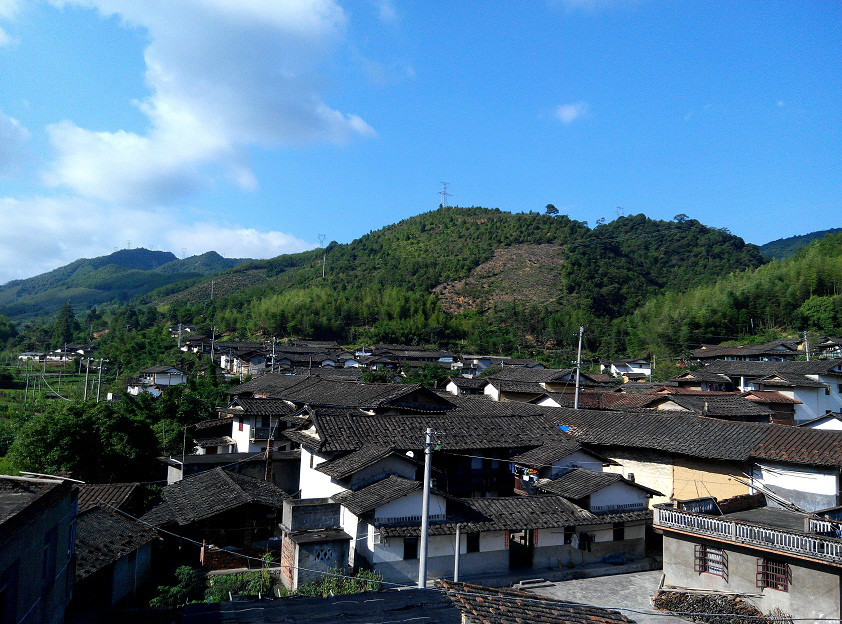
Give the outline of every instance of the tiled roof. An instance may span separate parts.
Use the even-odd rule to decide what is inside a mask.
[[[220,416],[202,421],[193,425],[194,428],[198,431],[203,431],[219,427],[222,429],[226,429],[230,430],[232,420],[229,415],[222,414]]]
[[[120,508],[140,487],[140,483],[115,483],[111,484],[85,484],[79,486],[78,501],[78,511],[81,513],[101,505],[106,505],[112,507]]]
[[[742,396],[748,400],[763,404],[802,404],[802,401],[787,396],[778,391],[756,390],[752,390],[742,393]]]
[[[756,382],[764,386],[787,387],[801,387],[824,388],[826,384],[810,378],[803,374],[788,372],[776,372],[770,375],[758,378]]]
[[[256,398],[236,397],[225,411],[234,411],[245,415],[268,416],[282,416],[295,414],[301,410],[292,406],[282,399],[264,398]]]
[[[175,367],[163,365],[159,365],[157,366],[153,366],[140,370],[138,374],[147,374],[162,373],[172,371],[179,374],[184,374],[180,370],[175,368]]]
[[[649,449],[702,458],[737,461],[747,461],[752,458],[825,466],[842,466],[842,432],[797,428],[784,425],[730,421],[685,414],[671,414],[660,411],[644,413],[583,410],[572,410],[551,407],[548,411],[559,424],[570,426],[569,433],[581,442],[598,445]]]
[[[730,378],[722,373],[717,373],[703,369],[701,370],[683,372],[669,381],[680,381],[690,379],[703,382],[718,383],[730,383]]]
[[[193,439],[197,447],[206,448],[228,445],[232,445],[237,442],[229,436],[218,436],[220,437],[197,438]]]
[[[617,611],[581,604],[541,597],[532,593],[510,589],[493,589],[478,585],[441,580],[435,583],[443,590],[462,614],[463,620],[485,624],[628,624],[634,622]]]
[[[736,394],[723,395],[685,394],[678,394],[674,395],[659,395],[651,398],[640,407],[650,407],[667,402],[672,402],[685,409],[693,411],[699,414],[722,418],[728,418],[736,416],[751,417],[768,417],[774,413],[769,409],[763,407]]]
[[[782,362],[756,361],[734,361],[718,360],[708,364],[702,370],[711,373],[719,373],[731,376],[737,376],[760,377],[775,374],[787,373],[799,375],[823,375],[829,373],[836,367],[842,366],[842,362],[835,360],[790,361]]]
[[[332,497],[334,501],[340,503],[356,515],[360,515],[372,511],[380,506],[403,497],[421,488],[422,482],[409,480],[395,475],[391,475],[379,481],[355,491],[347,491],[337,494]]]
[[[474,401],[473,410],[457,409],[447,413],[425,414],[403,414],[325,413],[317,411],[312,418],[321,442],[321,450],[326,452],[356,450],[370,444],[402,450],[422,449],[425,429],[430,426],[436,433],[435,442],[446,450],[482,449],[501,448],[510,449],[529,448],[541,443],[566,438],[565,434],[539,414],[520,414],[502,411],[509,405],[536,408],[527,404]]]
[[[574,439],[569,437],[564,437],[518,454],[510,458],[515,462],[530,466],[548,466],[567,457],[576,452],[582,450],[582,445]]]
[[[450,381],[460,388],[473,389],[482,389],[488,384],[487,380],[479,378],[468,378],[459,376],[461,377],[453,377]]]
[[[745,356],[776,355],[793,355],[797,354],[797,345],[796,341],[780,339],[759,345],[732,346],[714,345],[704,345],[700,348],[691,351],[693,357],[706,359],[715,358]]]
[[[393,454],[393,450],[387,447],[369,446],[365,447],[333,460],[327,461],[320,464],[315,469],[333,478],[342,479]]]
[[[842,421],[842,413],[833,413],[831,412],[806,421],[800,422],[796,426],[803,427],[810,427],[810,426],[823,421],[834,420]]]
[[[111,563],[153,541],[156,537],[155,531],[143,524],[104,507],[100,507],[79,513],[77,518],[76,539],[76,563],[75,578],[77,582],[87,577]]]
[[[542,382],[562,382],[567,381],[574,372],[574,369],[547,369],[531,368],[516,366],[508,367],[504,366],[500,371],[494,373],[489,379],[537,383]]]
[[[547,391],[538,383],[536,382],[518,381],[501,379],[488,379],[488,384],[502,392],[519,393],[525,394],[542,395]]]
[[[143,516],[142,520],[156,526],[174,523],[184,525],[248,504],[258,504],[279,509],[283,507],[283,500],[290,496],[273,484],[240,474],[227,471],[222,468],[216,468],[186,478],[169,485],[163,489],[163,502]]]
[[[594,471],[580,468],[570,468],[556,478],[539,481],[537,485],[539,490],[562,496],[569,499],[581,499],[601,490],[617,482],[622,482],[628,485],[642,490],[652,495],[662,495],[662,493],[625,479],[622,475],[615,473]]]

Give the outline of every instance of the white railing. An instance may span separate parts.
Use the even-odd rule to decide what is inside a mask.
[[[653,522],[655,527],[671,528],[700,534],[735,543],[762,547],[842,565],[842,540],[816,535],[778,529],[669,509],[655,507]]]

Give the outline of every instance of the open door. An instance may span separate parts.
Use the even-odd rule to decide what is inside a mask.
[[[508,535],[509,549],[509,566],[512,570],[517,569],[530,568],[533,566],[534,552],[534,530],[529,529],[518,531],[509,531]]]

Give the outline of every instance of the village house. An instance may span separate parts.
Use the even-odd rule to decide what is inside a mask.
[[[711,345],[703,345],[699,348],[691,351],[691,355],[700,362],[707,363],[717,360],[740,361],[792,361],[799,355],[799,351],[803,346],[803,342],[798,340],[779,339],[761,345],[733,346]]]
[[[179,369],[169,366],[153,366],[141,370],[138,374],[138,378],[129,380],[127,388],[127,392],[133,396],[137,396],[142,393],[146,393],[156,397],[161,395],[166,388],[186,383],[187,381],[187,375]]]
[[[284,500],[290,496],[272,483],[226,470],[220,467],[188,477],[165,487],[162,492],[162,502],[143,515],[140,519],[145,525],[172,531],[205,545],[199,554],[203,559],[208,553],[220,548],[237,548],[250,547],[261,544],[267,545],[271,539],[279,536],[279,515]]]
[[[59,624],[64,623],[65,611],[73,592],[77,490],[68,480],[9,476],[3,475],[0,479],[0,616],[4,622],[20,623],[26,621]]]
[[[632,358],[600,363],[600,373],[610,374],[613,378],[622,378],[625,382],[634,381],[651,377],[652,371],[652,364],[650,360],[646,358]]]
[[[774,390],[790,398],[801,402],[795,406],[795,422],[798,423],[821,416],[828,412],[842,412],[842,361],[830,359],[824,360],[782,362],[760,362],[718,361],[708,364],[702,371],[727,377],[733,388],[740,391],[757,390]]]
[[[619,473],[629,479],[663,492],[663,497],[653,496],[652,504],[707,495],[719,498],[728,498],[761,490],[779,504],[794,504],[807,511],[826,508],[841,503],[842,433],[781,425],[729,421],[679,413],[651,411],[644,413],[557,409],[552,410],[553,419],[577,440],[616,462],[605,470]]]
[[[513,401],[528,402],[539,398],[546,393],[568,394],[572,396],[575,391],[576,383],[576,376],[575,369],[556,369],[516,367],[506,367],[492,374],[486,379],[487,383],[483,389],[483,393],[495,401]],[[602,385],[595,381],[588,375],[580,372],[580,387],[597,387]]]
[[[445,387],[446,391],[456,396],[465,395],[482,395],[484,388],[488,382],[483,379],[459,376],[450,379]]]
[[[809,514],[767,506],[762,494],[727,500],[704,498],[657,505],[654,510],[654,528],[663,534],[663,588],[735,595],[755,606],[764,614],[782,613],[796,621],[818,619],[838,620],[842,615],[842,541],[838,537],[841,525]]]
[[[812,429],[833,430],[837,431],[842,430],[842,413],[836,412],[829,412],[822,416],[800,423],[799,426]]]

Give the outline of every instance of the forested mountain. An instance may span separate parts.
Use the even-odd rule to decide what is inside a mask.
[[[592,326],[592,348],[619,353],[626,333],[622,320],[650,297],[667,289],[681,290],[713,282],[732,271],[757,267],[764,262],[758,248],[731,234],[680,216],[674,221],[656,221],[641,215],[623,217],[592,229],[567,217],[474,208],[446,207],[411,218],[366,235],[348,244],[331,243],[328,248],[245,264],[214,278],[216,298],[212,303],[207,280],[182,289],[175,284],[144,297],[174,318],[185,319],[230,335],[299,336],[391,342],[436,343],[460,342],[482,350],[501,351],[540,347],[566,347],[580,322]],[[471,305],[458,306],[480,290],[484,292]]]
[[[81,259],[49,272],[30,278],[12,281],[0,287],[0,312],[14,319],[49,316],[59,310],[64,304],[69,303],[78,311],[109,302],[124,302],[167,284],[218,273],[247,260],[227,259],[214,252],[179,260],[173,253],[138,248],[121,250],[108,255],[89,259]]]
[[[650,300],[632,315],[629,325],[633,348],[642,349],[658,344],[711,342],[710,336],[724,338],[750,335],[766,331],[813,330],[832,335],[842,333],[842,233],[828,235],[799,250],[790,258],[769,263],[756,269],[733,273],[714,283],[683,292],[671,292]]]
[[[760,246],[760,250],[764,257],[771,259],[782,259],[790,257],[799,250],[815,240],[823,238],[827,235],[842,232],[842,228],[832,228],[830,229],[818,231],[803,235],[799,235],[775,240]]]

